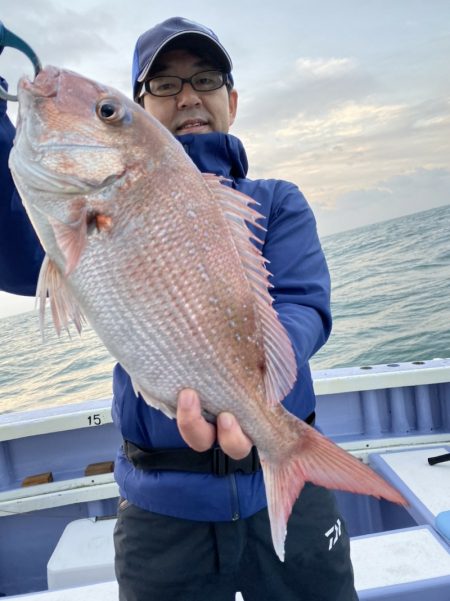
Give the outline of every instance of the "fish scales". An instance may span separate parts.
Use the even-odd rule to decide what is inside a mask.
[[[255,319],[248,285],[240,270],[234,269],[227,258],[235,251],[229,238],[219,235],[227,226],[210,191],[201,178],[193,178],[189,173],[190,182],[181,181],[181,188],[167,197],[148,199],[148,188],[138,200],[121,206],[118,214],[112,214],[118,237],[112,236],[107,247],[98,240],[99,248],[92,247],[92,256],[101,258],[104,265],[114,263],[114,271],[110,274],[118,284],[109,283],[108,271],[101,277],[114,311],[103,313],[103,321],[94,318],[105,339],[112,345],[117,341],[129,340],[132,333],[127,356],[123,363],[132,376],[137,370],[146,376],[137,381],[138,385],[151,396],[172,404],[181,386],[197,388],[211,372],[208,396],[223,404],[225,394],[230,398],[231,390],[226,390],[231,368],[238,374],[244,366],[255,361],[257,346],[251,336]],[[95,300],[88,282],[94,280],[95,273],[85,271],[81,262],[74,284],[83,298]],[[126,239],[126,248],[120,249],[127,224],[135,222],[151,235],[144,238],[138,235]],[[123,331],[111,330],[110,321],[120,325],[117,315],[121,313],[130,314],[131,323],[123,324]],[[181,202],[183,198],[182,190],[188,187],[194,190],[195,206]],[[217,336],[229,350],[225,357],[216,356],[214,340]],[[201,231],[208,231],[209,246],[207,250],[201,242]],[[226,378],[225,383],[218,373],[212,372],[211,365],[216,365]],[[164,231],[164,243],[150,233]],[[239,303],[247,304],[248,310],[244,315]],[[158,265],[157,269],[149,258],[157,257]],[[144,357],[140,351],[146,344],[148,352]],[[236,340],[235,331],[240,331],[240,341]],[[214,328],[206,328],[204,324],[214,324]],[[149,330],[154,333],[147,343]],[[92,310],[89,314],[97,314],[99,310]],[[143,324],[137,323],[143,315]],[[248,361],[241,360],[248,354]],[[211,302],[210,298],[222,300]],[[244,328],[243,319],[248,320]]]
[[[263,471],[274,550],[283,561],[287,522],[293,505],[305,482],[381,497],[404,505],[402,496],[374,472],[286,410],[280,403],[296,380],[296,363],[292,345],[272,306],[264,260],[248,226],[257,231],[259,214],[250,207],[254,202],[210,174],[201,174],[172,135],[144,110],[117,91],[68,71],[46,66],[32,83],[24,78],[19,85],[19,115],[16,139],[10,159],[11,171],[27,211],[46,252],[38,286],[42,314],[48,296],[57,331],[73,321],[79,330],[84,315],[112,354],[127,370],[137,393],[141,393],[146,402],[174,418],[178,391],[189,386],[198,391],[204,409],[212,415],[231,410],[258,449]]]

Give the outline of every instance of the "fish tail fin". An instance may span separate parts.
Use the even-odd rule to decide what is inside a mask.
[[[407,504],[402,495],[370,468],[305,423],[290,416],[297,422],[298,438],[284,457],[271,458],[260,453],[266,491],[273,544],[280,561],[284,561],[284,546],[287,529],[287,523],[293,506],[305,483],[309,482],[328,488],[375,496],[403,505]]]

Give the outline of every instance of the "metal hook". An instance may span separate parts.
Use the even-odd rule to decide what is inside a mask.
[[[35,77],[42,69],[42,65],[36,54],[28,44],[5,27],[0,20],[0,48],[5,47],[11,47],[19,50],[25,54],[31,61],[34,67]],[[9,94],[0,84],[0,98],[12,101],[17,101],[18,99],[17,95]]]

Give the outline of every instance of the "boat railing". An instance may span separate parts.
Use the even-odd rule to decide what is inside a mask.
[[[98,462],[112,462],[121,439],[112,422],[111,411],[111,399],[101,399],[78,404],[0,415],[0,517],[80,502],[117,497],[118,491],[112,473],[86,475],[86,466]],[[450,359],[436,359],[428,361],[313,371],[314,388],[318,397],[317,420],[319,427],[345,449],[367,462],[368,454],[392,448],[439,446],[450,443]],[[25,480],[43,469],[53,476],[50,481],[32,486],[22,486]]]

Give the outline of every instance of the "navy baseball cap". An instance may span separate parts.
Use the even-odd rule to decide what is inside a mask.
[[[210,29],[196,22],[180,17],[173,17],[162,22],[142,34],[138,39],[136,44],[133,58],[132,75],[133,96],[135,100],[138,98],[142,85],[150,71],[157,57],[166,46],[175,41],[179,42],[181,38],[185,38],[187,44],[191,47],[206,52],[216,60],[221,69],[230,75],[231,84],[234,84],[231,76],[232,60],[214,32]]]

